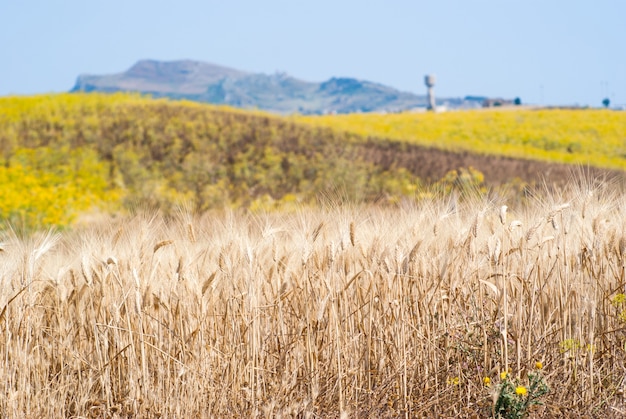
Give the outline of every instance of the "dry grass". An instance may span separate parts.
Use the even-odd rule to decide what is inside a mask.
[[[18,238],[9,231],[1,238],[0,267],[0,409],[5,417],[489,417],[493,404],[493,394],[500,372],[508,369],[522,381],[540,360],[551,391],[532,417],[620,417],[624,412],[626,304],[618,301],[626,291],[626,197],[612,192],[610,185],[581,182],[567,191],[543,195],[524,208],[480,198],[465,200],[443,199],[390,209],[376,207],[308,209],[295,213],[269,214],[209,213],[197,218],[184,214],[173,220],[151,215],[100,223],[75,232]],[[484,377],[490,377],[495,387],[485,387]]]

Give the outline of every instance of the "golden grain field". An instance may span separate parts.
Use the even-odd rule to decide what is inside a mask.
[[[328,205],[315,209],[265,214],[234,211],[193,215],[181,210],[175,218],[146,214],[101,221],[60,234],[51,232],[22,237],[8,230],[0,235],[0,408],[3,417],[169,417],[491,417],[497,409],[505,417],[615,417],[624,416],[626,312],[626,196],[616,194],[610,184],[580,178],[563,191],[541,192],[525,207],[502,208],[508,203],[482,197],[463,199],[444,197],[393,207]]]

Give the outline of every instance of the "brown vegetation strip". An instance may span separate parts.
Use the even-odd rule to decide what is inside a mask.
[[[387,169],[397,167],[405,168],[418,177],[430,181],[435,181],[442,178],[450,170],[473,167],[485,175],[485,183],[489,185],[498,185],[519,179],[529,183],[538,183],[544,180],[551,184],[566,184],[580,167],[567,164],[550,163],[533,160],[518,159],[509,157],[478,154],[467,152],[455,152],[439,149],[409,144],[402,142],[380,139],[369,139],[361,148],[357,154],[364,156],[364,159]],[[622,170],[615,170],[592,167],[585,167],[584,171],[592,177],[623,180],[626,172]]]

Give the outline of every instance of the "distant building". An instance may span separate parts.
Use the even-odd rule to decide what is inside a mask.
[[[504,99],[500,98],[485,98],[482,103],[483,108],[500,107],[504,107],[515,106],[517,105],[515,100]]]

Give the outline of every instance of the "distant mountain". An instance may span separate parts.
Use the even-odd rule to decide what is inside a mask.
[[[98,91],[102,92],[133,91],[150,94],[156,97],[166,97],[229,105],[244,108],[256,108],[279,113],[338,113],[384,111],[397,111],[426,106],[426,97],[405,92],[377,83],[351,78],[333,78],[321,83],[303,81],[282,73],[269,75],[242,71],[209,63],[189,60],[169,61],[141,60],[125,72],[111,75],[80,75],[71,91]]]

